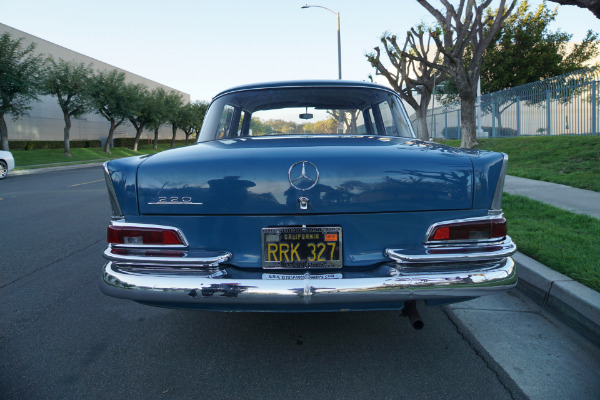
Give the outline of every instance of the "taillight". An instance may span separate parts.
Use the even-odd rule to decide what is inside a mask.
[[[437,225],[428,238],[428,242],[445,241],[474,241],[479,240],[502,239],[507,235],[506,219],[502,218],[496,219],[466,221],[451,223],[444,223]]]
[[[142,245],[184,245],[183,240],[177,231],[172,229],[126,226],[109,226],[107,232],[107,242],[111,244]]]

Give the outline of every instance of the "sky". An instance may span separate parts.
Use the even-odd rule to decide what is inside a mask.
[[[209,100],[220,91],[242,84],[282,80],[311,79],[338,79],[336,15],[322,8],[300,9],[306,1],[284,0],[225,1],[221,0],[104,0],[100,2],[73,0],[0,0],[0,22],[4,24],[189,94],[192,100]],[[373,71],[364,55],[378,45],[381,34],[387,31],[402,37],[408,29],[422,22],[433,23],[433,18],[414,0],[315,0],[307,4],[323,6],[341,14],[342,79],[364,81]],[[559,6],[557,18],[551,28],[573,34],[573,42],[582,40],[588,28],[600,33],[600,22],[590,11],[572,6]],[[533,9],[542,1],[529,1]],[[549,2],[549,7],[554,8],[558,4]]]

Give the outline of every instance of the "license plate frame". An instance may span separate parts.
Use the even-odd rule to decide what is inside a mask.
[[[338,226],[288,226],[284,227],[267,227],[261,229],[262,251],[261,257],[263,269],[278,269],[282,270],[297,269],[307,270],[312,269],[334,269],[341,268],[343,263],[342,228]],[[287,248],[281,244],[286,244]]]

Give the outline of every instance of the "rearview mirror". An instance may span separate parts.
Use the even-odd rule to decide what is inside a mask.
[[[309,113],[301,113],[303,114],[299,114],[299,118],[301,119],[308,120],[313,118],[313,114]]]

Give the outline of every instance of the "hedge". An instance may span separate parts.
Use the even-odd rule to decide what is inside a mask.
[[[18,141],[10,140],[9,144],[11,150],[29,150],[52,149],[64,149],[64,141]],[[102,147],[102,140],[70,140],[70,148],[85,148]],[[120,147],[133,148],[134,138],[115,138],[113,141],[113,147]],[[175,140],[175,146],[179,147],[185,145],[185,140]],[[157,141],[160,144],[165,144],[170,145],[171,141],[170,139],[165,139]],[[140,144],[147,144],[147,139],[140,139]],[[191,139],[189,143],[193,143],[193,139]]]
[[[135,140],[135,138],[114,138],[113,141],[113,147],[132,148]],[[166,144],[170,145],[172,139],[160,139],[157,144]],[[142,144],[153,143],[153,140],[145,139],[141,138],[139,141],[140,146]],[[175,146],[181,146],[185,145],[185,140],[175,140]],[[193,143],[195,141],[192,139],[190,139],[189,143]]]
[[[20,141],[10,140],[9,144],[12,151],[13,150],[28,150],[51,149],[60,149],[64,148],[64,141]],[[70,140],[70,148],[85,148],[100,147],[101,143],[100,140]]]

